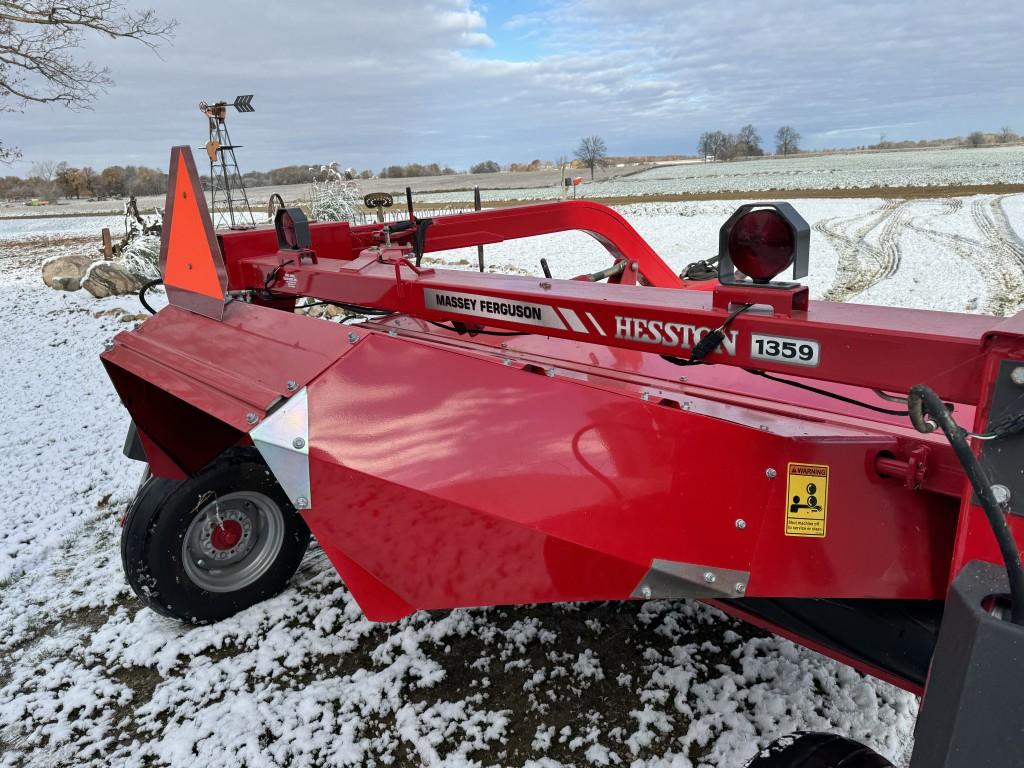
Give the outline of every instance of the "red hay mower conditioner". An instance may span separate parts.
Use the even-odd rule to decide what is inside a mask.
[[[125,521],[121,551],[128,580],[141,599],[159,613],[194,622],[217,621],[285,588],[313,533],[369,619],[391,622],[416,610],[565,601],[695,598],[912,691],[925,694],[912,768],[1024,766],[1024,584],[1018,548],[1024,525],[1012,508],[1024,493],[1024,315],[1002,318],[809,301],[807,287],[774,279],[792,266],[795,278],[808,272],[809,229],[789,204],[743,205],[722,227],[717,280],[681,280],[617,212],[592,202],[570,201],[438,217],[385,224],[307,223],[299,209],[278,210],[275,227],[214,233],[189,150],[173,149],[160,265],[170,304],[133,332],[120,333],[101,359],[134,424],[125,451],[151,468]],[[614,263],[599,273],[567,279],[541,278],[425,268],[423,254],[567,230],[586,231],[608,249]],[[753,760],[758,767],[863,768],[890,764],[868,749],[840,737],[803,733],[782,740]],[[293,312],[302,296],[334,304],[368,319],[358,325],[331,323]]]

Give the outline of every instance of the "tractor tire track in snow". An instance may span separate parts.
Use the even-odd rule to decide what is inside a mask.
[[[876,284],[895,275],[900,265],[899,237],[907,222],[906,200],[889,201],[869,213],[851,217],[822,219],[814,224],[814,230],[824,235],[834,246],[838,254],[837,272],[832,285],[824,294],[825,300],[840,301],[848,300]],[[868,235],[882,225],[877,246],[867,242]]]
[[[971,204],[970,214],[983,239],[933,229],[912,221],[908,228],[932,240],[936,245],[953,253],[970,265],[979,273],[984,281],[988,296],[979,311],[994,315],[1007,315],[1013,313],[1024,301],[1024,242],[1011,225],[1003,207],[1004,196],[975,200]],[[962,206],[957,206],[942,213],[950,213]]]

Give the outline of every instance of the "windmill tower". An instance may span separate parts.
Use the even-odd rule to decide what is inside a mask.
[[[210,210],[215,226],[251,226],[254,221],[238,166],[235,149],[241,147],[232,143],[226,123],[227,106],[232,106],[240,113],[255,111],[251,104],[252,94],[239,96],[230,105],[222,100],[211,105],[201,101],[199,108],[208,119],[209,139],[205,147],[210,160],[210,181],[211,201]]]

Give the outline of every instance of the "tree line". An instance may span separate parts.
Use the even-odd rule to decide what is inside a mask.
[[[760,134],[754,124],[748,124],[735,133],[726,133],[719,130],[701,133],[697,147],[698,154],[706,159],[711,158],[716,161],[730,160],[742,157],[760,157],[765,155]],[[786,156],[799,151],[800,134],[791,126],[781,126],[775,134],[775,146],[776,154]]]
[[[68,163],[38,162],[33,164],[28,179],[10,175],[0,178],[0,198],[10,199],[41,198],[45,199],[95,197],[120,197],[163,194],[166,190],[167,174],[161,170],[139,166],[110,166],[98,172],[88,166],[80,168],[72,167]]]

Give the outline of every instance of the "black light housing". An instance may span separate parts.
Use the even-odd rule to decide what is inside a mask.
[[[275,228],[279,250],[305,250],[311,248],[311,238],[308,219],[299,207],[277,209],[275,216]]]
[[[766,287],[790,288],[798,284],[791,282],[771,282],[792,264],[794,281],[808,275],[810,226],[788,202],[762,202],[741,205],[720,228],[718,274],[722,284],[753,284]]]

